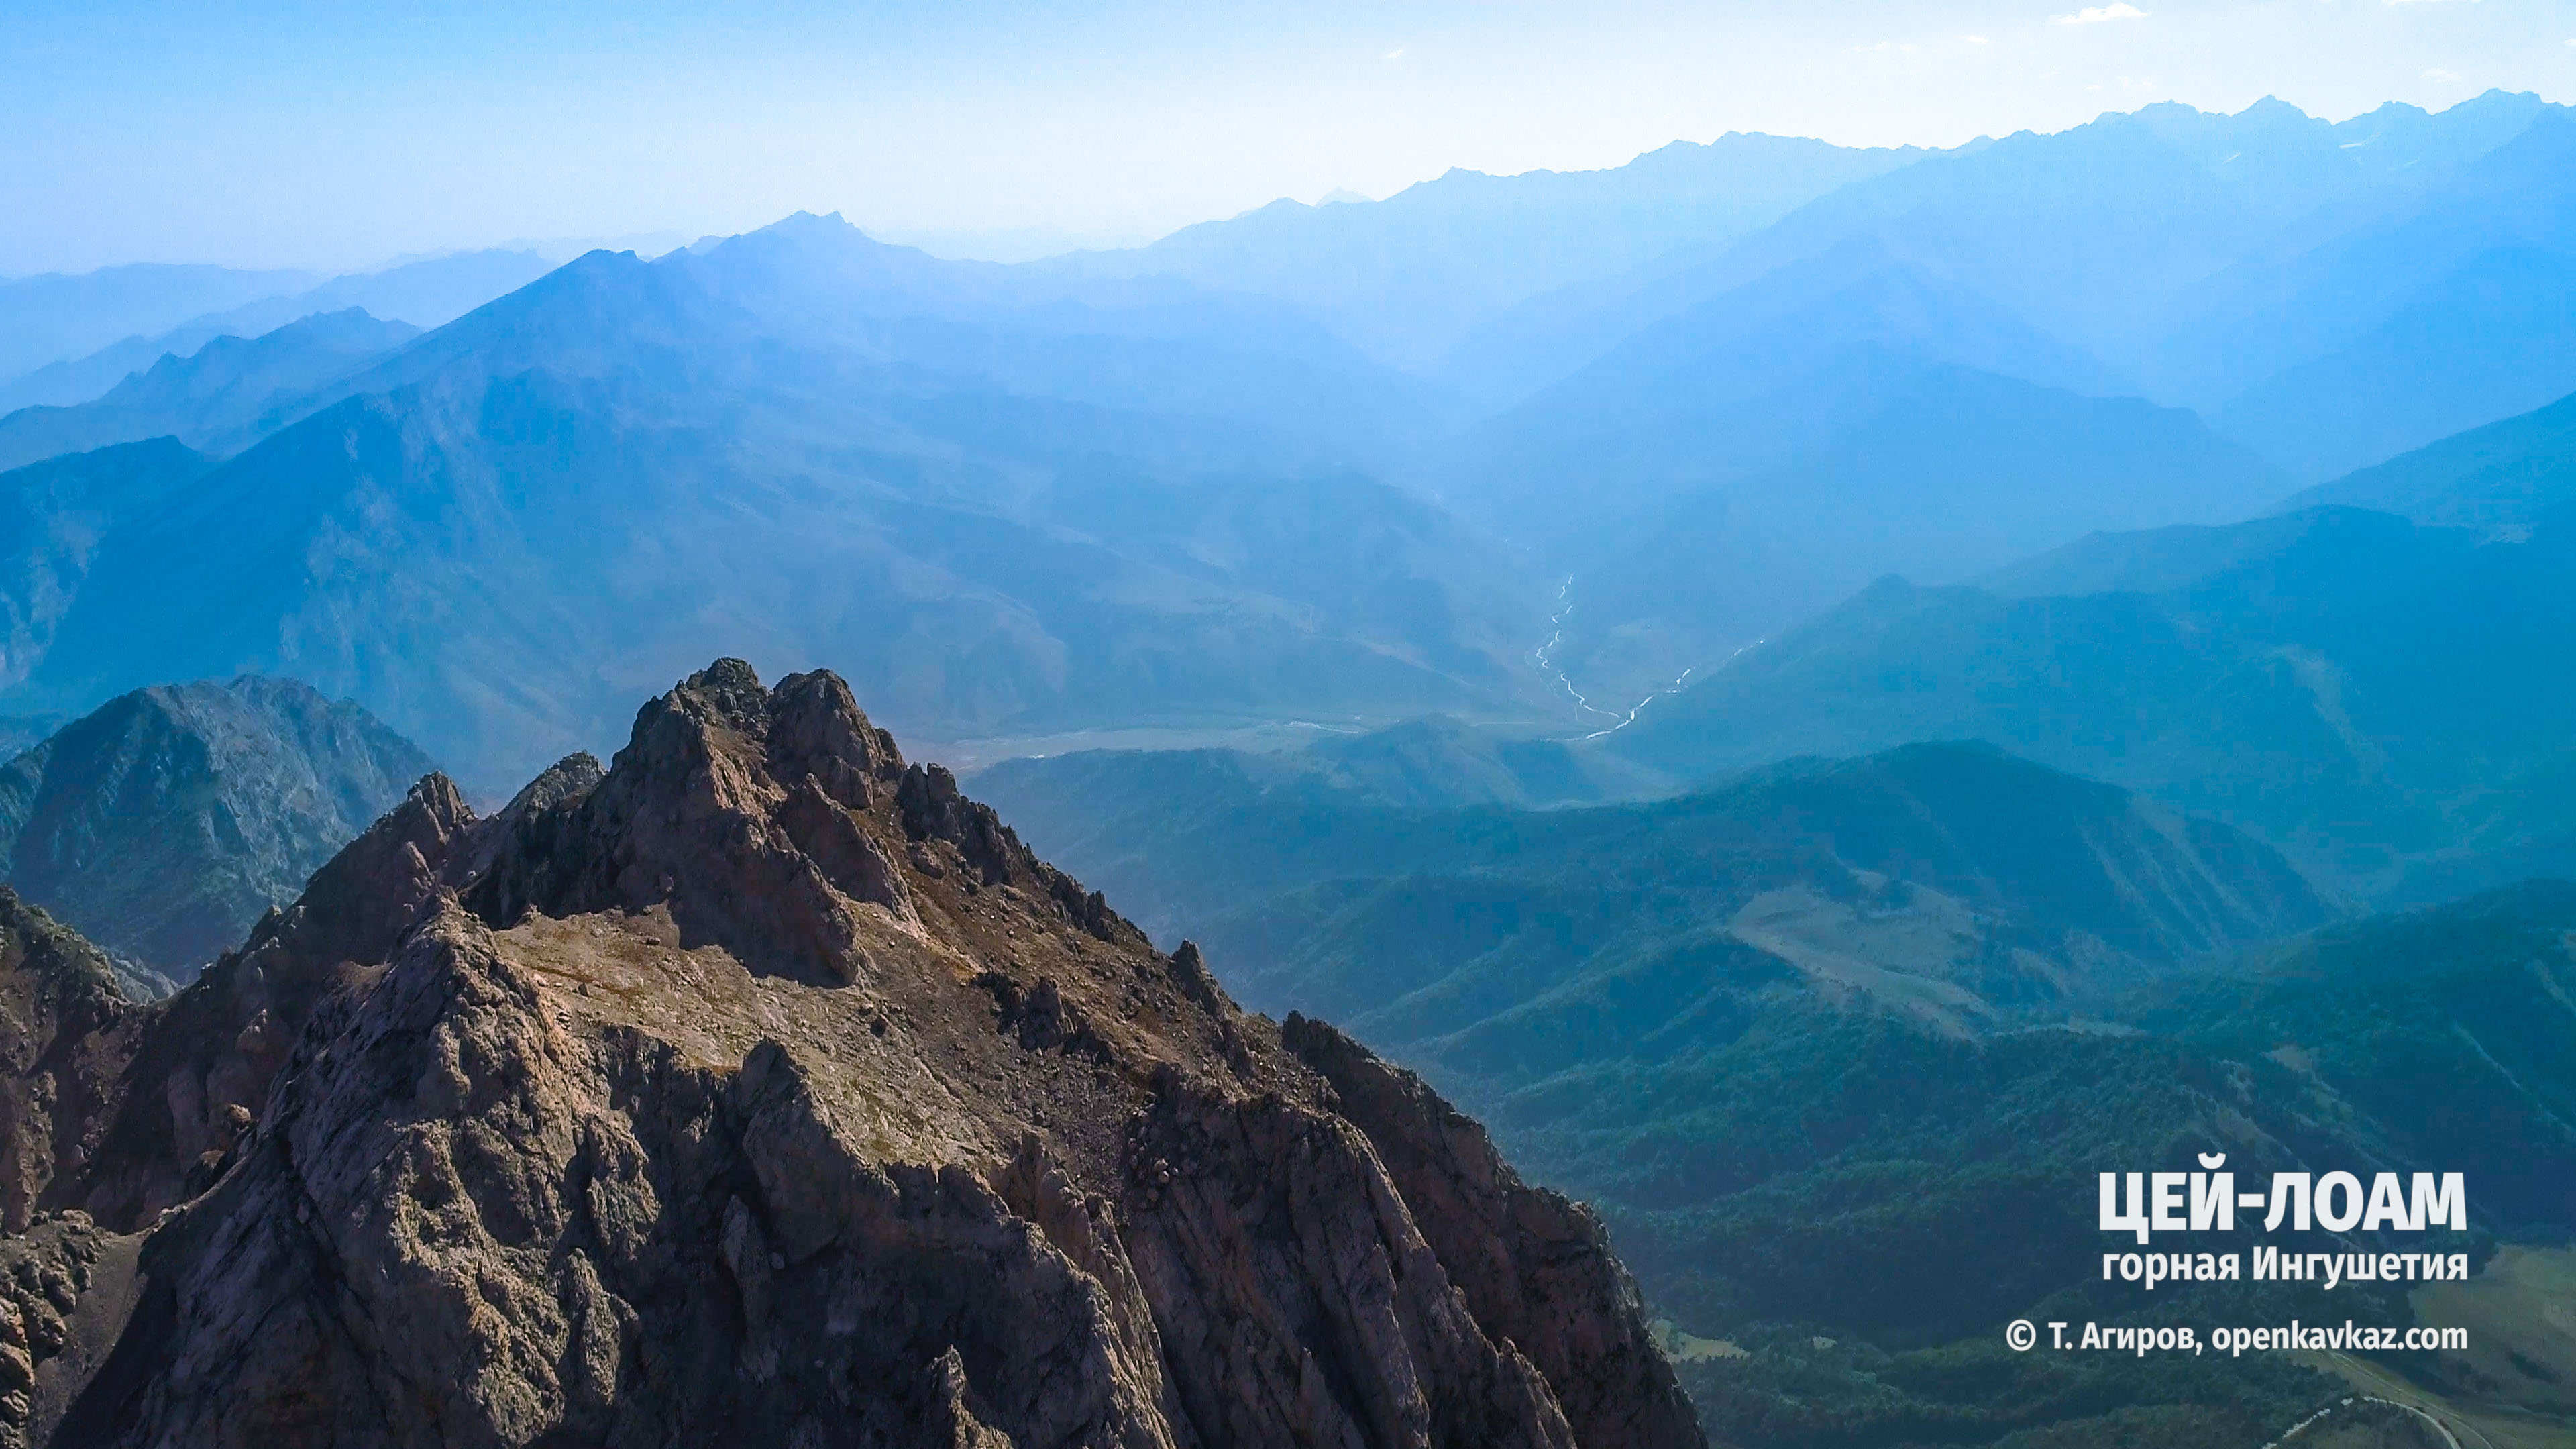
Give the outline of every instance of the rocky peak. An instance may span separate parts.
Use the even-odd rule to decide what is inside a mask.
[[[937,766],[907,765],[831,674],[793,675],[772,688],[725,660],[646,706],[609,769],[568,759],[487,820],[432,776],[187,993],[137,1013],[102,1151],[46,1190],[89,1211],[100,1272],[64,1314],[69,1350],[35,1364],[25,1443],[665,1444],[736,1435],[795,1446],[1697,1445],[1698,1431],[1588,1213],[1522,1185],[1463,1117],[1324,1028],[1244,1016],[1189,946],[1167,957],[1079,883],[1043,864]]]
[[[472,892],[471,905],[490,925],[507,926],[531,910],[552,916],[666,908],[687,936],[722,942],[755,972],[844,984],[867,967],[873,926],[916,934],[920,926],[901,873],[859,819],[902,767],[891,740],[866,720],[843,682],[829,674],[790,675],[772,692],[739,660],[722,660],[641,709],[630,741],[596,785],[574,790],[562,764],[548,775],[564,777],[540,799],[523,796],[522,817],[509,827],[519,848],[503,848]]]

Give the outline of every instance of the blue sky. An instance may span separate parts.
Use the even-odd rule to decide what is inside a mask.
[[[506,239],[736,231],[805,207],[891,233],[1029,228],[1093,239],[1139,238],[1289,194],[1310,200],[1338,186],[1380,196],[1456,165],[1497,172],[1613,165],[1664,142],[1740,129],[1816,135],[1840,142],[1952,144],[1980,133],[2057,129],[2159,99],[2233,111],[2269,92],[2336,119],[2396,98],[2437,109],[2492,86],[2576,98],[2576,0],[2079,0],[1838,3],[1230,3],[577,5],[65,4],[12,0],[0,36],[0,276],[151,259],[335,268]]]

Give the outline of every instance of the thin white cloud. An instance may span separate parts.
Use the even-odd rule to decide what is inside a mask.
[[[2424,79],[2438,83],[2449,84],[2458,82],[2463,78],[2458,74],[2447,69],[2433,68],[2422,73]]]
[[[2060,25],[2088,25],[2116,21],[2139,20],[2147,17],[2147,13],[2123,0],[2116,0],[2113,4],[2084,8],[2072,14],[2053,17],[2053,23]]]
[[[1407,49],[1403,46],[1381,54],[1381,60],[1388,62],[1400,62],[1406,57]]]
[[[1986,36],[1972,34],[1963,37],[1964,41],[1970,45],[1983,46],[1990,44],[1989,40]],[[2572,40],[2568,43],[2572,46],[2576,46],[2576,40]]]

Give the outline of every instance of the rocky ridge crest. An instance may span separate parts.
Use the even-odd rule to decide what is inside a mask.
[[[1094,893],[1040,861],[939,767],[907,763],[831,674],[792,675],[768,689],[739,661],[721,661],[645,707],[611,769],[574,756],[485,820],[433,775],[178,997],[56,1027],[111,1071],[64,1131],[95,1145],[35,1187],[21,1255],[46,1236],[61,1347],[34,1360],[4,1438],[41,1445],[674,1445],[733,1438],[798,1446],[1689,1446],[1701,1436],[1590,1213],[1515,1178],[1473,1124],[1324,1025],[1241,1014],[1188,946],[1166,957]]]

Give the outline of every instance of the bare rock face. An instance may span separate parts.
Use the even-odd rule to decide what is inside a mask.
[[[25,1346],[30,1308],[0,1282],[0,1445],[790,1445],[1218,1449],[1222,1446],[1686,1446],[1702,1440],[1596,1224],[1579,1208],[1521,1185],[1470,1122],[1325,1027],[1240,1014],[1189,947],[1166,958],[1092,892],[1041,862],[941,769],[909,765],[830,674],[791,676],[772,689],[726,660],[646,706],[610,770],[576,756],[482,821],[433,776],[187,992],[145,1008],[112,1000],[72,1034],[94,1048],[96,1090],[56,1098],[49,1118],[10,1098],[11,1128],[83,1143],[25,1190],[39,1217],[0,1248],[22,1256],[63,1348],[41,1364]]]
[[[111,961],[92,944],[0,886],[0,1232],[23,1233],[58,1178],[78,1179],[92,1166],[99,1134],[122,1093],[121,1073],[145,1018],[119,986]]]
[[[1586,1443],[1672,1449],[1701,1442],[1667,1364],[1646,1329],[1635,1286],[1609,1248],[1604,1227],[1589,1210],[1556,1194],[1526,1187],[1495,1150],[1482,1125],[1452,1108],[1414,1074],[1388,1065],[1330,1026],[1292,1013],[1281,1030],[1286,1048],[1332,1084],[1340,1112],[1368,1135],[1432,1246],[1487,1331],[1510,1338],[1544,1371]],[[1602,1303],[1621,1303],[1626,1312],[1597,1312]]]

